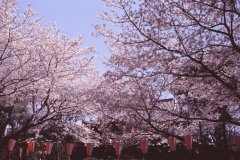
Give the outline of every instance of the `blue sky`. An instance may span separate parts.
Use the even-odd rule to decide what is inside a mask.
[[[94,24],[101,23],[101,20],[97,16],[106,9],[102,0],[18,0],[18,9],[22,9],[26,8],[29,3],[32,7],[35,12],[36,12],[38,17],[41,17],[46,25],[51,25],[55,22],[65,33],[72,37],[82,35],[84,41],[83,46],[93,45],[96,50],[96,57],[94,60],[94,64],[98,67],[101,72],[105,72],[106,68],[102,63],[102,60],[104,60],[104,57],[109,57],[109,53],[107,48],[104,43],[104,39],[100,37],[97,38],[90,35],[94,32]]]

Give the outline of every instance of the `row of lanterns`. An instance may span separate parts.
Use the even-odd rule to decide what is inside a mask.
[[[170,151],[175,151],[176,149],[176,138],[172,136],[171,135],[168,139],[168,143],[170,148]],[[186,149],[189,150],[193,149],[192,148],[192,136],[190,135],[186,135],[185,138]]]
[[[143,155],[147,154],[148,148],[148,139],[145,137],[140,140],[140,144],[141,150]],[[176,138],[172,136],[171,135],[168,139],[168,143],[169,145],[170,151],[175,151],[176,149]],[[118,159],[120,159],[120,157],[122,149],[122,145],[120,141],[116,141],[114,145],[116,153]],[[186,135],[185,138],[185,143],[187,151],[192,149],[192,136],[190,135]],[[86,144],[87,154],[89,158],[90,158],[92,154],[94,146],[94,143],[88,143]],[[28,150],[31,154],[32,153],[35,151],[35,147],[36,141],[29,141],[27,142]],[[72,153],[74,147],[74,143],[66,143],[66,148],[68,157],[70,157]],[[53,147],[53,142],[48,142],[50,141],[46,142],[45,143],[46,154],[48,155],[50,154]],[[8,149],[11,155],[11,153],[16,143],[16,140],[12,139],[11,138],[8,142]],[[236,139],[236,143],[240,148],[240,136],[237,136]],[[22,155],[23,149],[21,146],[19,149],[19,157],[22,158]]]
[[[35,150],[36,141],[28,141],[27,143],[28,149],[27,147],[27,152],[33,153]],[[8,148],[10,155],[16,143],[16,140],[13,139],[9,139],[8,144]],[[53,143],[51,142],[45,142],[46,152],[46,153],[48,156],[51,152],[53,145]],[[24,147],[20,147],[19,150],[19,157],[22,158],[23,148]]]

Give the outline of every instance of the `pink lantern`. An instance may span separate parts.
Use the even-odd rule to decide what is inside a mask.
[[[29,141],[27,142],[28,146],[28,149],[30,153],[33,153],[35,150],[36,141]]]
[[[52,149],[53,147],[53,143],[49,141],[47,142],[45,142],[46,149],[46,153],[47,155],[51,154]]]
[[[170,151],[175,151],[176,149],[176,141],[174,137],[172,136],[171,135],[168,139],[169,147],[170,147]]]
[[[192,136],[190,135],[186,135],[185,137],[185,141],[187,149],[187,150],[191,150],[192,148]]]
[[[119,160],[120,158],[121,153],[122,149],[122,146],[120,141],[116,141],[115,144],[115,148],[116,154],[118,158]]]
[[[146,154],[148,149],[148,140],[145,136],[144,138],[142,138],[140,143],[141,145],[142,154]]]
[[[8,144],[8,150],[11,152],[13,149],[16,143],[16,140],[12,139],[9,139]]]
[[[121,149],[121,144],[118,140],[116,143],[115,141],[115,149],[118,160],[120,159],[121,151],[122,147]]]
[[[89,158],[92,154],[94,146],[94,143],[87,143],[86,145],[87,149],[86,147],[87,151],[87,154]]]
[[[67,155],[70,156],[71,156],[74,146],[74,143],[66,143]]]

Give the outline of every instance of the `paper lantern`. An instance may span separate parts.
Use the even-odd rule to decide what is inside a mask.
[[[175,151],[176,149],[176,141],[174,137],[172,136],[171,135],[168,139],[168,143],[170,148],[170,151]]]
[[[192,136],[190,135],[186,135],[185,138],[185,142],[187,150],[191,150],[192,148]]]
[[[71,156],[74,146],[74,143],[66,143],[67,155],[70,156]]]
[[[49,142],[45,142],[46,149],[46,153],[47,155],[51,154],[52,149],[53,147],[53,143],[48,141]]]
[[[30,153],[33,153],[35,150],[36,141],[29,141],[27,142],[28,146],[28,149]]]
[[[148,139],[144,137],[145,138],[142,138],[140,143],[141,145],[142,154],[146,154],[148,149]]]
[[[13,149],[16,143],[16,140],[12,139],[9,139],[8,144],[8,150],[11,152]]]
[[[87,143],[86,145],[87,149],[86,147],[87,151],[87,155],[90,156],[91,156],[93,151],[94,145],[94,143]]]
[[[122,148],[121,143],[122,142],[118,141],[116,142],[115,143],[115,147],[116,155],[119,156],[121,155]]]

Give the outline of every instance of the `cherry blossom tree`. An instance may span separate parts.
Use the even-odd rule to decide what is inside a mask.
[[[94,105],[91,99],[94,90],[97,86],[99,81],[98,74],[92,63],[92,60],[94,51],[93,47],[86,47],[80,48],[82,37],[71,39],[55,26],[51,27],[45,27],[42,23],[41,19],[37,18],[31,8],[28,8],[22,13],[17,10],[16,4],[17,0],[4,0],[0,2],[0,69],[0,125],[1,145],[7,139],[11,137],[20,140],[24,140],[38,136],[39,134],[48,138],[58,138],[67,135],[71,135],[82,138],[91,131],[79,123],[90,114]]]
[[[134,106],[143,106],[147,103],[149,107],[157,106],[158,96],[167,91],[172,93],[177,103],[178,110],[172,110],[171,107],[157,107],[159,112],[155,111],[157,117],[160,122],[166,124],[166,128],[175,127],[174,130],[179,127],[178,123],[184,122],[191,122],[192,128],[190,131],[196,130],[198,122],[207,123],[207,126],[212,128],[219,123],[225,123],[239,126],[239,79],[239,63],[240,43],[239,39],[240,21],[240,4],[238,1],[226,0],[221,0],[209,1],[205,0],[185,1],[180,0],[168,1],[162,0],[154,1],[142,0],[138,1],[130,0],[104,0],[110,11],[101,15],[100,17],[108,23],[96,26],[97,33],[106,37],[106,43],[108,44],[112,54],[109,63],[110,68],[109,74],[114,83],[120,83],[124,84],[122,90],[130,89],[129,84],[140,87],[132,92],[135,94],[140,93],[137,98],[133,98],[124,106],[130,109],[132,103],[141,98],[142,102]],[[155,122],[154,117],[149,117],[150,121]],[[176,121],[173,123],[166,123],[167,120]],[[126,96],[126,101],[133,96]],[[148,116],[149,110],[144,113]],[[117,105],[109,106],[111,109]],[[161,129],[159,125],[156,129]],[[149,120],[145,117],[141,117],[144,119]],[[153,101],[155,103],[148,104]],[[139,117],[143,116],[139,113]]]
[[[168,137],[173,135],[182,141],[182,136],[190,133],[196,135],[198,134],[198,124],[194,121],[189,121],[184,118],[175,116],[183,112],[177,105],[175,99],[162,90],[164,88],[159,88],[149,79],[137,79],[119,80],[113,79],[112,73],[105,74],[105,79],[101,85],[96,96],[96,102],[100,105],[97,113],[99,118],[96,125],[104,143],[109,143],[109,141],[115,141],[121,139],[125,145],[133,145],[137,144],[142,136],[147,136],[155,142],[153,143],[159,143],[163,137]]]

